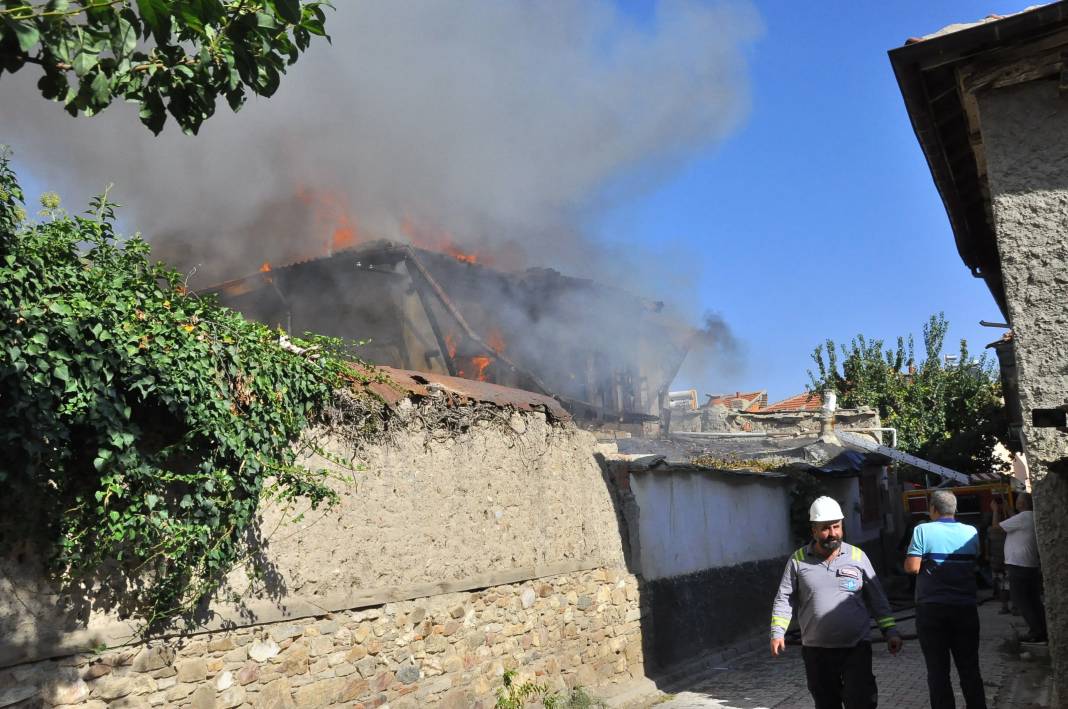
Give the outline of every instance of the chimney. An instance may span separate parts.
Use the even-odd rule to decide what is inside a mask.
[[[829,389],[822,392],[822,400],[819,437],[822,439],[831,438],[836,438],[834,431],[836,404],[836,392]]]

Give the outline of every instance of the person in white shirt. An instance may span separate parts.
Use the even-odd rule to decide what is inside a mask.
[[[1002,520],[1004,502],[996,498],[992,501],[993,526],[1000,527],[1006,534],[1004,557],[1012,601],[1028,624],[1029,634],[1021,639],[1026,642],[1046,642],[1047,634],[1044,606],[1042,600],[1042,582],[1034,520],[1033,503],[1030,493],[1019,493],[1016,498],[1016,514]]]

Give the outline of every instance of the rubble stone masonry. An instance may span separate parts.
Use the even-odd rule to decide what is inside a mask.
[[[234,629],[14,666],[0,670],[0,705],[91,708],[184,707],[203,709],[313,707],[375,707],[387,704],[393,709],[426,706],[492,708],[505,670],[516,670],[518,682],[531,680],[558,690],[578,686],[589,688],[643,676],[642,615],[636,577],[618,570],[602,568],[469,592],[449,594],[285,622]]]

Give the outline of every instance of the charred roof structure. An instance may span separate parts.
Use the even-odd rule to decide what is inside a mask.
[[[297,334],[307,331],[363,342],[358,355],[372,363],[499,384],[557,397],[577,420],[633,424],[656,420],[666,401],[667,391],[695,336],[695,331],[669,315],[663,304],[638,298],[621,289],[539,268],[511,274],[452,255],[387,241],[376,241],[324,257],[275,268],[209,288],[225,305],[259,321]]]

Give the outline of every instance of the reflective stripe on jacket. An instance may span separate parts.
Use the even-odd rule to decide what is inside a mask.
[[[787,563],[773,604],[770,630],[772,638],[783,637],[796,611],[801,628],[803,645],[815,647],[851,647],[868,637],[872,617],[884,634],[897,632],[888,601],[869,559],[859,547],[843,543],[837,556],[830,562],[813,552],[811,543],[795,551]]]

